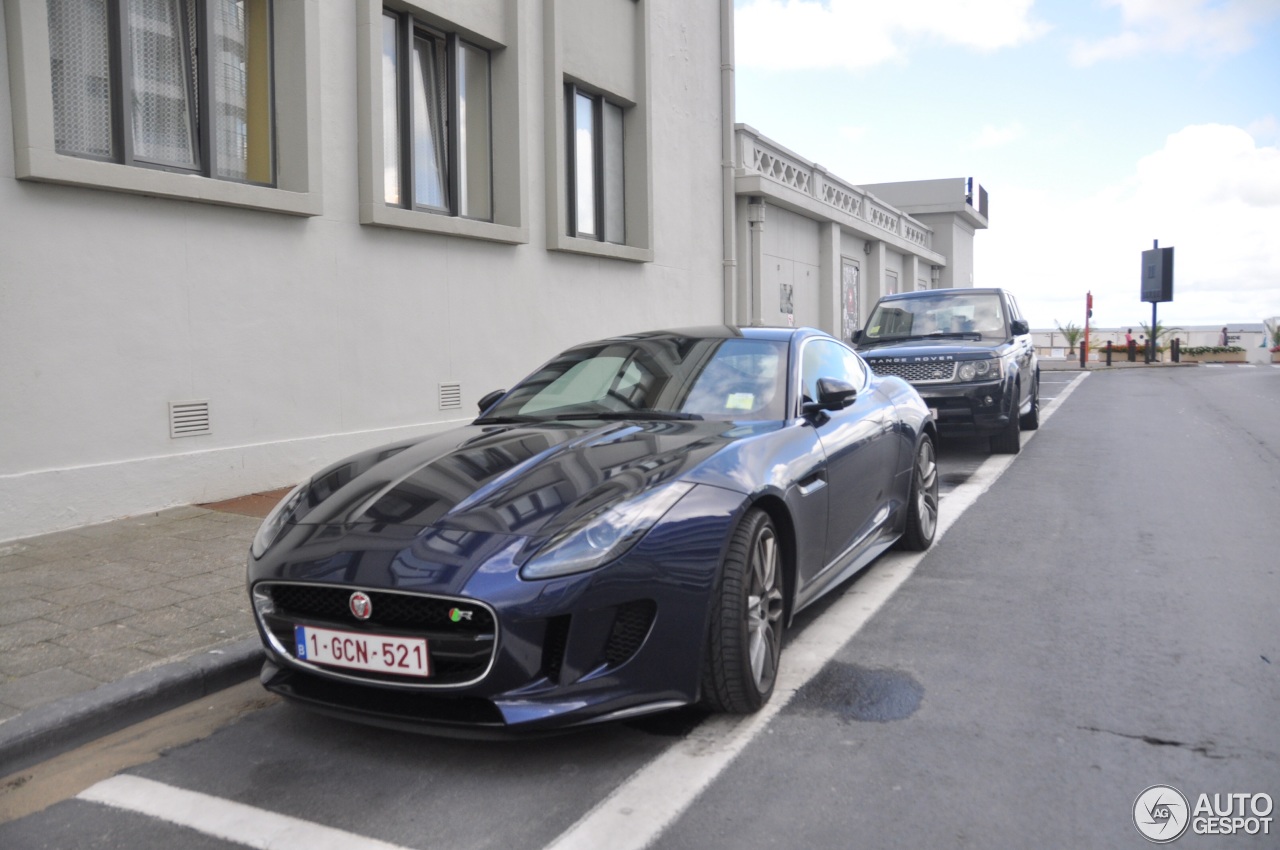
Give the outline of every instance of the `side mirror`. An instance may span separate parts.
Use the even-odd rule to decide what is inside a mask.
[[[1030,329],[1028,323],[1024,320],[1020,319],[1016,319],[1011,322],[1011,331],[1013,335],[1024,335],[1030,333]]]
[[[816,402],[809,402],[804,405],[804,413],[812,413],[827,410],[838,410],[850,406],[856,399],[857,389],[847,382],[838,379],[825,377],[818,380],[817,387],[819,397]]]
[[[505,395],[507,391],[505,390],[495,390],[483,396],[478,402],[478,407],[481,414],[485,413],[487,409],[497,402],[501,397]]]
[[[850,340],[852,344],[857,345],[861,340],[863,336],[863,332],[861,329],[857,329],[852,332]]]

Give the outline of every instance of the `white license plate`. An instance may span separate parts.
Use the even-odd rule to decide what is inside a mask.
[[[367,634],[300,626],[295,626],[296,658],[316,663],[354,669],[419,677],[429,677],[430,669],[426,640]]]

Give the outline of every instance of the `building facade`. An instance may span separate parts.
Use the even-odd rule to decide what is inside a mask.
[[[351,451],[469,420],[481,395],[512,383],[563,347],[584,339],[657,327],[719,323],[816,325],[842,336],[882,291],[937,285],[956,263],[937,243],[939,230],[733,123],[732,0],[710,5],[658,0],[3,0],[0,33],[0,454],[0,541],[277,487]]]

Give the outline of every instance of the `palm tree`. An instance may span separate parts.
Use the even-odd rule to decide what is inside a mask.
[[[1179,327],[1166,327],[1157,320],[1153,329],[1147,323],[1138,322],[1146,335],[1147,345],[1153,345],[1147,363],[1159,359],[1161,348],[1161,339],[1175,332],[1182,333],[1183,329]]]
[[[1063,335],[1069,348],[1074,352],[1077,350],[1077,346],[1083,334],[1083,330],[1070,321],[1065,327],[1055,320],[1055,324]]]

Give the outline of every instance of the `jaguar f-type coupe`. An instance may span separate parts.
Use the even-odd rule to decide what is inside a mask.
[[[783,629],[797,612],[896,545],[920,551],[931,544],[939,517],[934,422],[917,392],[901,378],[876,376],[850,347],[815,329],[714,328],[647,332],[579,345],[557,356],[514,387],[480,399],[481,415],[468,425],[372,450],[332,465],[294,489],[265,520],[252,544],[246,583],[267,657],[261,679],[266,688],[304,707],[372,724],[450,734],[533,732],[626,718],[698,703],[714,711],[750,713],[770,699],[779,669]]]

